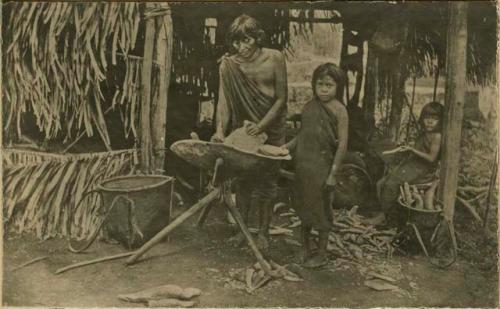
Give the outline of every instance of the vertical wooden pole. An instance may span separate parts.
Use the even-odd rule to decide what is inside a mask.
[[[364,72],[363,69],[363,65],[364,47],[362,39],[361,42],[357,47],[358,47],[357,58],[357,64],[356,64],[358,68],[356,71],[356,79],[354,92],[352,96],[351,102],[347,102],[357,106],[359,105],[359,99],[363,81],[363,76]]]
[[[144,50],[141,79],[141,111],[140,134],[140,144],[141,146],[140,167],[144,173],[151,173],[152,148],[151,133],[151,124],[150,120],[151,110],[151,78],[154,46],[155,28],[154,18],[148,18],[146,21],[145,35]],[[150,9],[155,7],[155,3],[146,3],[146,9]]]
[[[433,101],[435,102],[437,98],[437,90],[439,78],[440,71],[439,64],[439,60],[438,63],[436,66],[435,78],[433,94]]]
[[[346,36],[350,36],[351,34],[350,30],[344,28],[343,33],[341,50],[340,61],[339,65],[341,69],[343,69],[345,73],[346,79],[346,83],[345,88],[340,89],[337,89],[337,98],[343,101],[344,95],[348,90],[349,85],[348,76],[348,72],[346,63],[346,58],[348,54],[348,42],[349,38]],[[349,94],[346,94],[347,98],[345,102],[347,105],[349,97]],[[343,26],[345,27],[345,23]]]
[[[165,151],[164,153],[167,115],[168,93],[170,81],[172,57],[173,36],[172,31],[172,22],[170,8],[167,3],[155,3],[156,6],[166,10],[166,14],[157,18],[156,39],[156,62],[159,68],[158,85],[159,88],[158,95],[153,102],[151,119],[152,117],[151,133],[154,152],[153,173],[162,173],[164,165]]]
[[[466,58],[467,36],[467,2],[449,2],[449,12],[446,60],[445,108],[445,112],[443,124],[443,134],[442,153],[439,191],[439,196],[443,203],[444,210],[444,215],[449,222],[453,223],[454,209],[458,178],[458,172],[460,156],[461,128],[462,124],[466,81]]]
[[[363,109],[364,115],[368,125],[369,132],[371,133],[375,126],[375,107],[379,100],[379,81],[378,58],[376,54],[372,45],[368,43],[368,51],[366,69],[366,75],[364,92],[363,103]]]
[[[405,88],[406,79],[407,77],[402,64],[403,59],[403,53],[400,53],[395,59],[391,69],[392,89],[392,95],[389,124],[389,135],[392,141],[397,141],[399,137],[400,130],[402,109],[404,104],[404,100],[406,99]]]

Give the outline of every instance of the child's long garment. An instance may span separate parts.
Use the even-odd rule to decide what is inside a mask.
[[[325,192],[324,187],[327,178],[331,169],[337,148],[337,120],[334,114],[322,103],[313,98],[304,108],[302,114],[301,129],[297,137],[297,144],[294,157],[296,177],[294,195],[294,206],[302,222],[302,226],[309,226],[319,230],[330,230],[332,219],[331,201],[329,195]]]
[[[413,154],[409,154],[409,156],[404,160],[387,175],[380,180],[379,185],[380,189],[379,196],[382,209],[385,213],[395,206],[400,192],[400,186],[407,182],[410,184],[417,184],[430,182],[435,178],[435,174],[438,162],[438,160],[434,163],[429,162]],[[414,148],[428,154],[430,150],[430,142],[426,135],[421,135],[416,141]]]

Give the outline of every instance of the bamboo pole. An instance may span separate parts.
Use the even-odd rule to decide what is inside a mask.
[[[133,252],[129,252],[117,254],[115,255],[98,258],[86,261],[76,263],[56,270],[55,274],[60,274],[73,269],[85,266],[99,263],[123,258],[133,255],[135,252],[134,250]]]
[[[467,2],[449,2],[449,14],[447,43],[446,60],[445,112],[443,126],[442,158],[440,175],[439,196],[443,203],[443,214],[448,221],[453,227],[453,220],[458,178],[458,171],[460,156],[460,147],[464,100],[465,94],[466,70],[467,26]]]
[[[155,27],[155,20],[151,18],[146,20],[145,38],[144,47],[144,54],[141,81],[141,106],[140,139],[141,151],[140,162],[140,166],[143,172],[150,173],[151,169],[152,153],[151,126],[150,120],[151,110],[151,77],[154,47]],[[146,3],[146,9],[151,9],[155,8],[155,3]]]
[[[165,139],[167,115],[167,107],[168,93],[170,81],[172,58],[173,35],[172,30],[172,21],[169,9],[168,13],[157,18],[158,25],[156,41],[156,61],[159,65],[159,94],[155,103],[153,101],[153,107],[151,132],[152,136],[154,153],[153,169],[155,173],[163,170],[164,165],[165,153],[163,150],[165,147]],[[169,5],[166,3],[158,3],[155,5],[168,9]]]

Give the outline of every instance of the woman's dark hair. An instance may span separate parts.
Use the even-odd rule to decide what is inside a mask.
[[[257,46],[261,47],[265,39],[265,32],[262,28],[260,23],[254,18],[244,14],[235,19],[229,27],[226,37],[226,42],[228,45],[231,52],[235,52],[232,45],[234,41],[240,41],[244,39],[248,36],[255,39]]]
[[[334,80],[337,85],[337,91],[336,98],[342,102],[342,99],[340,95],[343,91],[338,91],[345,87],[346,79],[346,75],[344,71],[338,66],[332,63],[325,63],[318,66],[314,71],[312,77],[312,87],[314,96],[317,97],[315,85],[318,80],[319,79],[326,76],[330,76]]]
[[[441,131],[442,127],[442,123],[444,111],[444,106],[438,102],[431,102],[424,105],[420,114],[418,122],[421,128],[425,127],[423,122],[426,117],[431,116],[436,116],[439,118],[439,122],[436,128],[436,131]]]

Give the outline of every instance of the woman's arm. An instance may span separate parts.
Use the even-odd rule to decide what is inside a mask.
[[[439,154],[440,149],[441,145],[441,135],[442,134],[438,133],[437,134],[433,134],[431,138],[431,143],[429,153],[423,152],[412,147],[409,147],[409,150],[417,156],[431,163],[433,163],[436,161]]]
[[[295,149],[297,145],[297,136],[295,137],[287,143],[286,144],[281,147],[283,147],[289,150],[290,152],[295,150]]]
[[[280,113],[284,105],[286,105],[288,92],[287,87],[287,75],[285,58],[281,52],[277,52],[273,57],[273,65],[275,80],[275,91],[276,101],[267,113],[261,120],[257,125],[260,132],[264,132],[270,124]]]

